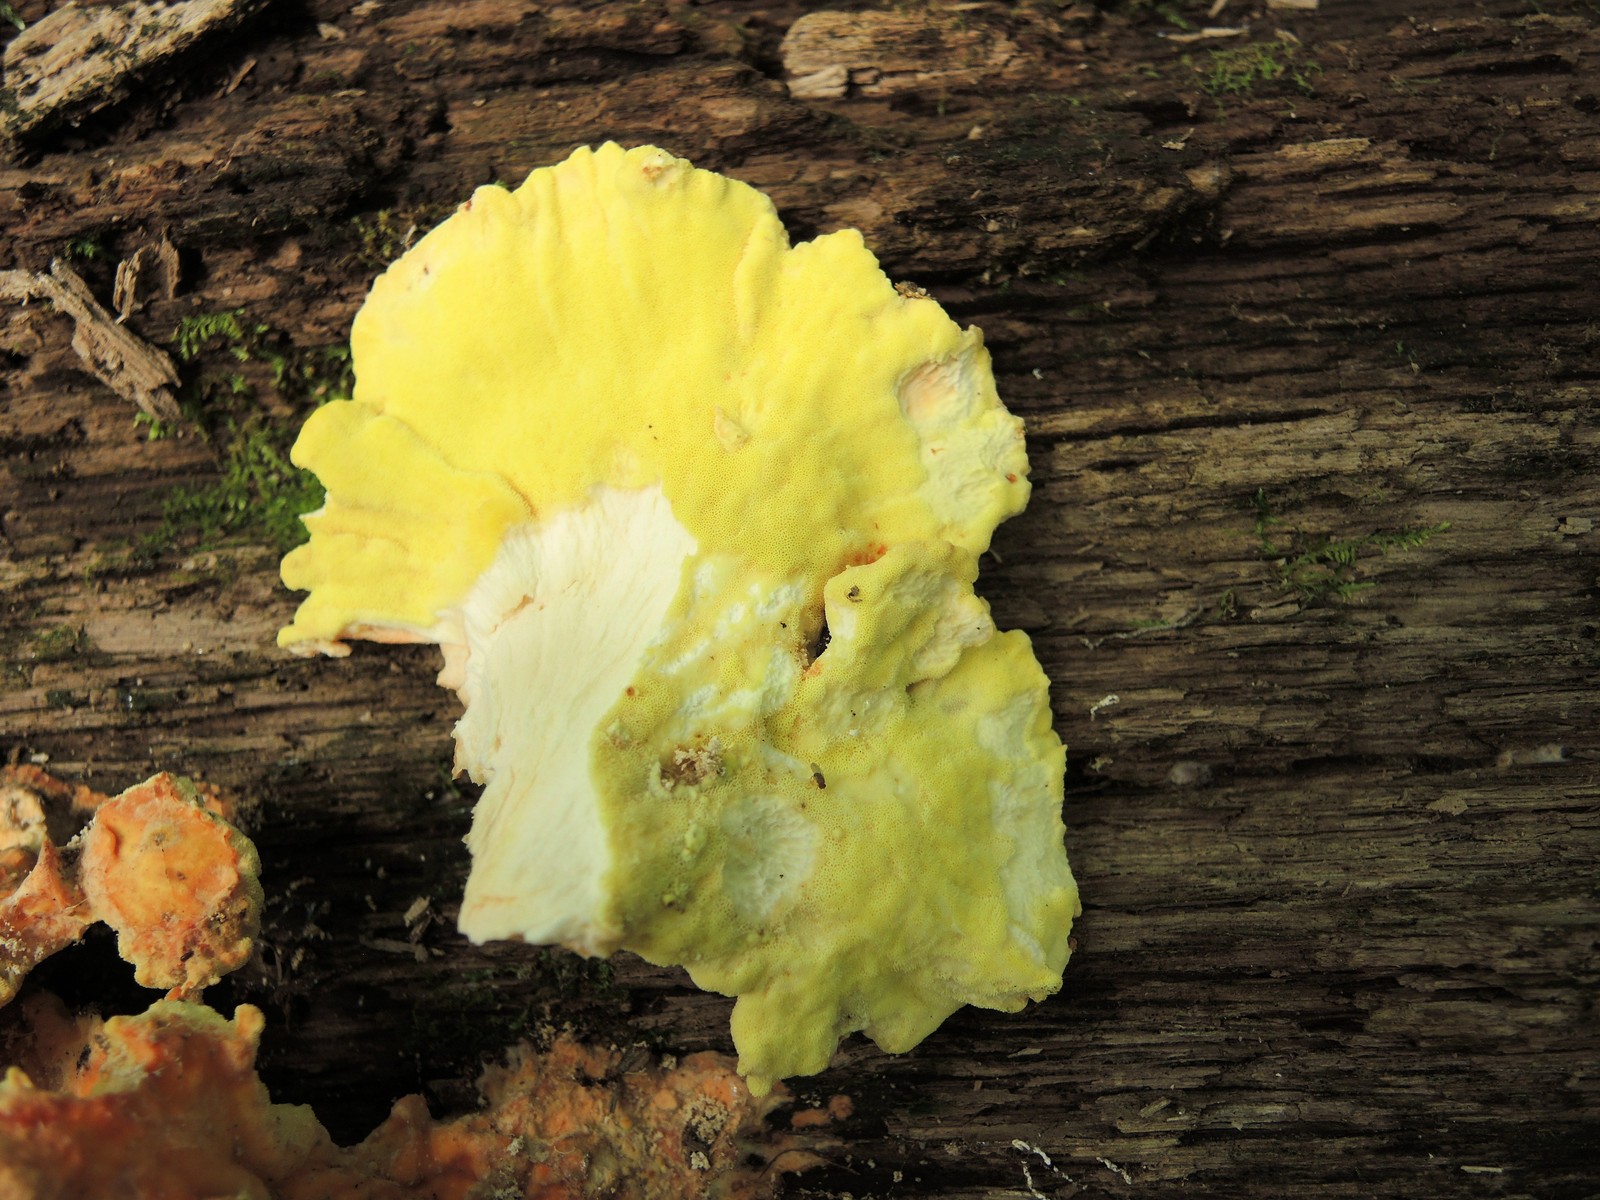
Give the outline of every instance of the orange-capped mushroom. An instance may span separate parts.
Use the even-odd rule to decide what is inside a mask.
[[[0,1196],[44,1200],[134,1196],[187,1200],[231,1196],[285,1200],[461,1200],[494,1195],[570,1200],[603,1194],[625,1200],[678,1200],[689,1195],[751,1200],[773,1194],[780,1174],[814,1164],[816,1139],[781,1131],[765,1118],[787,1100],[781,1090],[755,1099],[726,1056],[702,1053],[672,1065],[628,1064],[623,1053],[560,1039],[544,1053],[523,1045],[484,1077],[485,1111],[435,1123],[420,1096],[402,1098],[384,1123],[358,1146],[337,1148],[308,1107],[274,1103],[253,1069],[263,1018],[258,1008],[242,1005],[231,1021],[199,1003],[161,1000],[139,1016],[115,1017],[82,1030],[81,1048],[56,1047],[47,1079],[13,1068],[0,1083]],[[41,1013],[55,1042],[72,1040],[64,1013]]]
[[[14,998],[26,974],[42,960],[78,941],[89,926],[102,920],[116,930],[120,953],[135,965],[139,984],[171,990],[173,998],[188,998],[249,959],[264,897],[257,881],[260,861],[251,842],[219,814],[231,810],[217,792],[162,773],[112,798],[63,783],[34,768],[9,767],[0,772],[0,1007]],[[70,836],[86,812],[94,816],[76,837]]]
[[[194,786],[169,774],[160,774],[102,804],[83,836],[79,879],[96,916],[116,930],[120,955],[136,966],[136,981],[145,986],[171,988],[175,998],[191,996],[249,960],[264,898],[257,879],[260,861],[252,844],[238,830],[208,810]]]
[[[46,839],[33,857],[31,868],[7,895],[0,896],[0,1006],[11,1001],[29,971],[47,957],[77,942],[93,921],[86,898],[64,869],[61,853]]]

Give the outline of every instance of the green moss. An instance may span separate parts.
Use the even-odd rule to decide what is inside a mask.
[[[93,262],[107,257],[107,250],[102,240],[94,235],[87,235],[70,239],[66,244],[63,251],[63,257],[69,261]]]
[[[197,540],[198,548],[210,548],[231,537],[254,537],[287,552],[307,537],[300,516],[321,506],[324,491],[314,476],[293,466],[287,454],[290,435],[258,418],[239,425],[229,422],[223,451],[222,476],[217,482],[201,488],[180,487],[169,496],[163,508],[163,522],[153,539],[160,547],[184,538]]]
[[[354,380],[349,349],[344,345],[300,347],[269,324],[246,318],[243,308],[186,317],[175,327],[173,349],[180,362],[193,363],[221,354],[242,366],[253,365],[259,374],[263,369],[281,399],[293,405],[315,405],[337,396],[348,396]],[[188,387],[188,404],[215,407],[221,399],[255,395],[256,385],[243,371],[232,370],[220,373],[203,373]]]
[[[1170,0],[1125,0],[1120,7],[1129,20],[1137,22],[1154,17],[1184,32],[1193,32],[1197,27],[1195,21],[1205,23],[1207,5],[1191,5],[1191,12],[1186,15],[1181,5]]]
[[[116,693],[117,708],[126,713],[137,715],[174,707],[180,700],[178,693],[171,689],[161,689],[136,686],[126,686],[118,689]]]
[[[358,259],[366,266],[381,269],[397,258],[409,247],[417,232],[416,225],[398,216],[391,209],[383,209],[368,217],[355,217],[351,223],[359,241]]]
[[[1267,88],[1281,92],[1291,91],[1306,95],[1313,95],[1312,76],[1321,73],[1321,67],[1311,59],[1303,57],[1299,46],[1277,41],[1267,41],[1209,51],[1207,60],[1199,61],[1186,57],[1184,61],[1200,75],[1202,91],[1220,101],[1225,96],[1242,96]]]
[[[175,435],[179,432],[179,428],[175,423],[165,422],[147,413],[141,411],[134,416],[134,423],[136,428],[145,429],[147,441],[159,441]]]
[[[78,625],[64,624],[35,636],[29,645],[29,657],[36,662],[57,662],[71,659],[94,648],[84,628]]]
[[[248,330],[242,321],[244,309],[236,309],[209,313],[196,314],[181,319],[174,331],[173,349],[177,358],[184,363],[193,363],[208,349],[220,346],[227,348],[238,361],[247,361],[249,356],[246,342],[269,331],[266,325],[256,325]]]
[[[355,257],[360,264],[370,269],[382,270],[408,250],[415,240],[450,215],[454,206],[446,204],[420,204],[414,206],[391,209],[387,208],[353,218],[350,224],[356,239]],[[516,184],[504,184],[514,189]]]
[[[243,308],[195,315],[180,320],[174,331],[172,347],[177,360],[202,367],[186,384],[180,401],[185,412],[216,449],[221,478],[203,486],[177,488],[164,502],[161,527],[140,541],[139,554],[148,559],[179,542],[187,548],[210,548],[228,539],[263,541],[284,552],[306,539],[300,516],[320,506],[324,492],[315,477],[291,464],[288,453],[295,430],[268,416],[257,403],[258,390],[269,389],[283,405],[299,414],[350,392],[354,379],[347,345],[301,347],[267,323],[248,318]],[[152,440],[171,431],[158,422],[148,424]],[[226,369],[206,366],[221,361]]]
[[[1333,602],[1348,602],[1377,585],[1357,578],[1361,558],[1417,548],[1451,527],[1449,522],[1413,527],[1393,532],[1376,532],[1341,538],[1307,534],[1299,528],[1285,529],[1286,522],[1275,514],[1263,489],[1258,489],[1252,501],[1254,516],[1253,535],[1262,554],[1274,567],[1280,589],[1295,594],[1306,607]]]

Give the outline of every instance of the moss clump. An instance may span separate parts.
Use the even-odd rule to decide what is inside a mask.
[[[357,217],[352,220],[352,228],[359,242],[356,258],[365,266],[382,269],[409,248],[417,233],[417,226],[389,209],[381,209],[370,217]]]
[[[256,401],[261,390],[269,390],[281,405],[298,415],[331,399],[349,396],[353,380],[348,346],[299,347],[270,325],[248,318],[241,308],[186,317],[175,327],[172,348],[179,362],[203,366],[185,387],[181,406],[217,450],[221,478],[204,486],[178,488],[165,501],[161,526],[141,541],[139,553],[150,558],[177,541],[204,549],[232,539],[264,541],[283,553],[306,539],[300,516],[322,504],[323,489],[314,476],[292,465],[288,452],[299,420],[287,423],[271,418]],[[166,436],[165,427],[151,427],[150,437]]]
[[[1362,558],[1420,547],[1437,535],[1451,529],[1448,521],[1429,526],[1417,526],[1393,532],[1374,532],[1352,537],[1338,538],[1307,534],[1298,528],[1274,532],[1286,523],[1275,515],[1263,489],[1258,489],[1252,501],[1255,516],[1253,532],[1262,555],[1273,564],[1281,590],[1295,594],[1305,607],[1337,601],[1348,602],[1377,585],[1357,578],[1358,563]]]
[[[69,660],[91,649],[92,645],[83,626],[63,624],[34,637],[29,646],[29,657],[35,662],[57,662]]]
[[[418,206],[396,209],[386,208],[352,218],[350,227],[356,239],[355,258],[359,264],[369,269],[382,270],[408,250],[417,238],[449,215],[453,205],[423,204]]]
[[[222,476],[217,482],[200,488],[180,487],[169,496],[163,508],[163,523],[155,538],[163,545],[186,535],[197,539],[200,548],[210,548],[228,537],[254,535],[285,551],[305,540],[305,530],[299,516],[320,506],[324,491],[314,476],[293,466],[287,456],[287,435],[263,421],[252,421],[241,427],[230,422],[223,453]]]
[[[63,257],[69,261],[94,262],[105,259],[109,253],[101,237],[94,235],[85,235],[69,239],[63,250]]]
[[[203,372],[191,385],[184,400],[195,416],[205,416],[205,410],[229,409],[229,402],[242,396],[254,398],[259,383],[255,377],[264,374],[280,400],[299,408],[350,395],[353,379],[350,351],[346,345],[300,347],[271,325],[246,318],[243,308],[194,315],[181,320],[174,331],[173,351],[183,364],[202,362],[221,353],[243,368],[254,365],[252,371]]]
[[[225,347],[238,362],[249,361],[249,343],[269,331],[269,327],[263,324],[253,324],[247,327],[243,321],[243,308],[216,312],[196,314],[181,319],[174,331],[173,351],[181,362],[190,363],[196,361],[208,348]]]
[[[1288,43],[1269,41],[1209,51],[1206,62],[1184,59],[1200,76],[1201,89],[1220,103],[1223,97],[1248,95],[1265,87],[1308,95],[1313,94],[1312,77],[1321,73],[1321,68],[1315,61],[1302,57],[1300,48]]]
[[[1193,32],[1197,27],[1196,22],[1205,22],[1207,5],[1190,5],[1191,11],[1186,14],[1181,5],[1173,0],[1126,0],[1118,8],[1130,21],[1141,22],[1151,18],[1156,18],[1184,32]]]

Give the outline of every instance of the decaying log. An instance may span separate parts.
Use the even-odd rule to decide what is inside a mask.
[[[267,11],[161,103],[132,97],[0,172],[1,267],[35,276],[72,244],[104,249],[74,266],[105,296],[112,264],[166,233],[183,258],[182,289],[151,292],[122,328],[168,349],[199,317],[241,312],[241,338],[218,333],[183,370],[208,436],[147,440],[119,398],[79,374],[64,320],[9,325],[0,362],[0,742],[65,777],[113,791],[163,768],[203,777],[253,800],[269,910],[263,957],[210,995],[264,1007],[263,1070],[278,1099],[313,1102],[339,1137],[364,1136],[402,1093],[422,1089],[438,1113],[468,1111],[477,1065],[517,1038],[550,1026],[680,1051],[727,1047],[727,1003],[632,958],[605,966],[526,946],[470,946],[453,932],[471,794],[448,776],[453,705],[422,650],[364,646],[342,664],[283,659],[271,639],[295,605],[274,577],[279,549],[245,529],[213,545],[177,519],[258,460],[228,429],[286,430],[313,399],[271,363],[340,343],[372,273],[482,182],[514,182],[581,143],[652,141],[769,191],[795,238],[857,226],[894,278],[919,285],[986,335],[1004,398],[1028,423],[1035,499],[1001,534],[978,582],[1001,625],[1028,630],[1048,671],[1069,762],[1066,826],[1086,905],[1063,995],[1014,1016],[966,1010],[907,1056],[848,1042],[828,1074],[795,1087],[805,1103],[852,1097],[834,1160],[789,1184],[792,1196],[1592,1196],[1600,1186],[1597,959],[1600,428],[1595,230],[1600,213],[1600,22],[1584,4],[1228,5],[1085,5],[811,6],[792,3],[351,5],[313,0],[300,18]],[[143,1006],[90,943],[34,976],[75,1002]]]

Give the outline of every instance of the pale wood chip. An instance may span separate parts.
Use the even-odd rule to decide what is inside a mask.
[[[130,315],[142,309],[149,298],[154,297],[170,300],[175,296],[180,279],[180,264],[177,248],[163,235],[158,242],[145,244],[119,264],[115,276],[112,305],[116,311],[118,323],[125,322]]]

